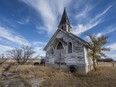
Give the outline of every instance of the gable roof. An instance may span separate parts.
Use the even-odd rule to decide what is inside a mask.
[[[60,30],[58,28],[51,38],[46,45],[43,50],[46,50],[49,44],[53,41],[54,37],[56,37],[56,36]]]
[[[89,45],[89,43],[77,36],[71,33],[69,33],[59,28],[58,30],[57,28],[57,30],[52,37],[44,48],[43,50],[46,50],[47,48],[52,42],[56,37],[56,36],[58,33],[60,31],[66,34],[72,38],[78,41],[83,45],[85,46]]]

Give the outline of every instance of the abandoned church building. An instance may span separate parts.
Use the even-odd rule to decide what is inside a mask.
[[[72,28],[69,20],[67,14],[66,10],[64,8],[64,11],[60,22],[58,28],[52,37],[47,44],[44,49],[46,52],[46,57],[45,59],[46,63],[54,65],[58,64],[60,61],[61,66],[65,65],[66,66],[68,67],[72,65],[77,66],[77,72],[80,73],[85,74],[89,71],[90,71],[92,67],[92,63],[91,59],[87,57],[88,50],[87,46],[88,42],[85,41],[72,33],[71,32]]]

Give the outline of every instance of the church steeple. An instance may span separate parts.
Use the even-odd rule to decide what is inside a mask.
[[[70,32],[71,27],[70,22],[67,15],[66,9],[64,7],[64,12],[63,12],[61,20],[58,27],[68,32]]]

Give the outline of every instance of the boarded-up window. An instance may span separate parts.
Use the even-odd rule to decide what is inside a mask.
[[[59,49],[63,49],[63,46],[61,42],[59,42],[57,46],[58,51]]]
[[[72,44],[73,43],[69,42],[68,47],[68,53],[72,53]]]

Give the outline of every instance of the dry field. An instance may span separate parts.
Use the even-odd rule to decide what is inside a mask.
[[[17,82],[15,79],[15,81],[13,80],[10,84],[11,86],[7,86],[10,87],[116,87],[116,63],[114,68],[113,66],[112,68],[112,63],[99,63],[98,66],[96,73],[94,70],[88,73],[87,75],[83,76],[79,75],[75,73],[72,74],[72,73],[60,71],[50,67],[45,66],[41,66],[25,65],[20,65],[17,72],[16,71],[16,66],[13,65],[8,71],[12,72],[16,72],[17,74],[18,75],[8,78],[0,78],[0,87],[5,87],[4,85],[5,81],[18,78]],[[42,83],[37,86],[32,86],[32,85],[29,81],[29,79],[39,79],[42,80]],[[22,81],[23,82],[25,86],[13,86],[11,85],[14,84],[18,84],[18,81]],[[37,80],[35,80],[36,83]]]
[[[71,74],[70,76],[62,77],[62,76],[50,78],[45,81],[42,85],[41,87],[116,87],[116,63],[114,68],[113,66],[112,68],[112,63],[99,63],[98,66],[96,73],[94,70],[88,73],[88,75],[84,76],[78,75],[75,73]]]

